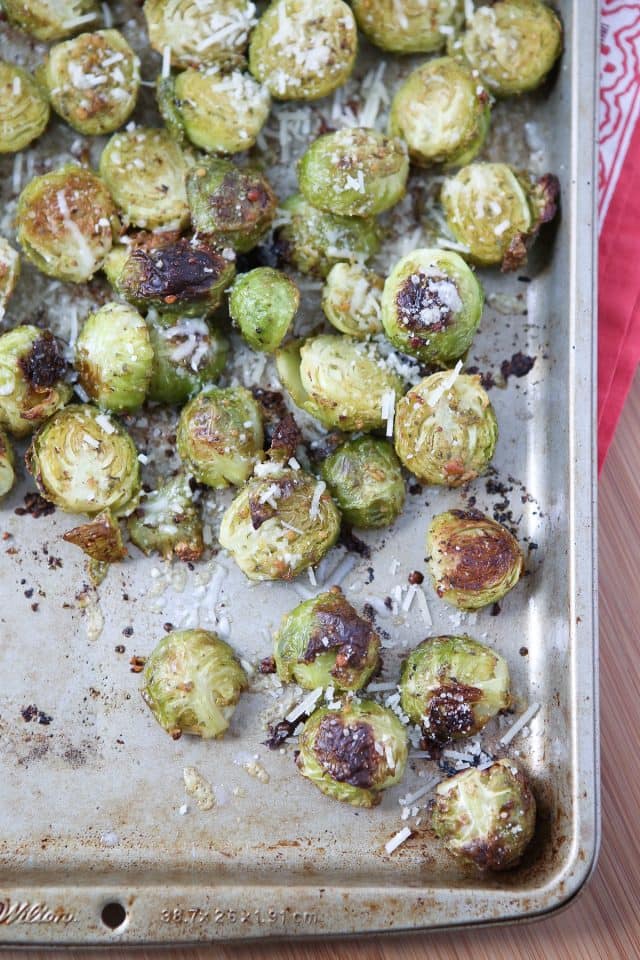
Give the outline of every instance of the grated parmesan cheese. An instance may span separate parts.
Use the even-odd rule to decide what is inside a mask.
[[[538,712],[540,708],[539,702],[534,702],[519,718],[500,739],[500,744],[507,745],[513,740]]]
[[[412,830],[408,827],[404,827],[385,844],[385,849],[388,854],[392,853],[412,835]]]

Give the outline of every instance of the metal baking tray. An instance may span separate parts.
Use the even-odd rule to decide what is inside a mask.
[[[384,845],[401,827],[399,798],[417,788],[434,769],[421,760],[412,761],[403,785],[388,791],[379,807],[367,812],[329,801],[296,773],[292,745],[270,753],[263,724],[296,697],[256,674],[223,742],[204,743],[187,736],[173,743],[145,709],[128,658],[149,654],[167,623],[217,627],[250,664],[270,653],[269,631],[311,585],[249,584],[229,559],[217,554],[202,564],[169,568],[132,550],[129,561],[112,569],[97,591],[89,588],[80,552],[60,539],[76,520],[58,511],[49,516],[15,515],[30,487],[26,480],[0,508],[0,944],[60,945],[177,942],[418,930],[534,918],[568,903],[584,885],[596,859],[599,831],[595,545],[595,345],[594,170],[597,13],[595,0],[560,0],[567,45],[553,83],[541,93],[496,106],[493,132],[483,155],[558,173],[562,188],[562,213],[556,230],[541,238],[525,271],[528,282],[486,271],[481,276],[490,295],[481,331],[467,361],[500,380],[502,362],[519,352],[536,360],[530,373],[491,390],[501,430],[493,472],[462,492],[428,489],[410,494],[404,515],[391,531],[365,537],[374,548],[370,561],[335,551],[324,567],[327,584],[340,579],[347,596],[360,606],[370,598],[378,605],[424,563],[424,534],[431,514],[474,498],[479,509],[509,515],[529,553],[527,578],[503,603],[500,616],[453,614],[424,583],[428,612],[417,603],[377,621],[386,632],[384,679],[396,677],[400,656],[426,635],[466,631],[499,649],[508,658],[520,711],[535,700],[542,704],[529,729],[502,752],[516,757],[532,778],[540,812],[537,836],[523,864],[515,871],[483,877],[456,866],[413,817],[413,837],[388,856]],[[74,289],[53,283],[26,267],[4,324],[34,320],[69,337],[105,287],[100,280]],[[101,142],[89,144],[54,120],[43,140],[20,161],[1,159],[2,233],[10,237],[17,189],[31,175],[71,155],[96,160]],[[318,117],[345,110],[331,100],[317,104],[309,121],[294,103],[277,107],[261,148],[285,150],[273,177],[280,192]],[[152,414],[133,429],[153,467],[173,450],[171,417]],[[44,51],[0,21],[0,55],[34,64]],[[202,812],[184,792],[183,767],[195,766],[214,788],[217,806]],[[141,17],[138,4],[112,4],[114,21],[139,47]],[[240,380],[270,383],[272,369],[258,361],[232,368]],[[389,241],[387,262],[424,240],[418,232]],[[151,90],[146,88],[135,119],[156,123]],[[317,290],[308,289],[302,323],[318,323]],[[206,518],[213,530],[227,494],[211,496]],[[412,60],[389,65],[383,82],[390,89]],[[365,49],[358,76],[380,66],[379,53]],[[484,749],[497,751],[498,725],[482,737]],[[154,79],[159,59],[143,56],[143,76]],[[433,180],[428,173],[413,178],[413,199]],[[269,779],[248,774],[255,754]],[[358,110],[358,84],[343,102]]]

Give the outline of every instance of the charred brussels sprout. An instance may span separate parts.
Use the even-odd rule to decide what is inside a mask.
[[[82,134],[99,135],[113,132],[125,123],[135,107],[140,84],[139,60],[119,30],[108,29],[81,35],[52,47],[44,64],[38,69],[37,77],[48,92],[52,107],[69,125]]]
[[[64,540],[77,546],[93,561],[99,564],[107,564],[122,561],[127,555],[118,521],[108,509],[99,514],[87,523],[78,526],[66,532],[63,536]]]
[[[399,782],[403,776],[408,754],[407,734],[402,724],[390,710],[370,700],[358,703],[349,702],[340,710],[319,709],[308,719],[300,736],[300,752],[296,762],[301,773],[329,797],[361,807],[373,807],[381,801],[381,792]]]
[[[474,768],[467,769],[440,783],[436,790],[435,804],[432,811],[432,827],[452,855],[485,870],[500,870],[516,866],[534,836],[536,815],[536,802],[526,778],[510,759],[500,759],[486,769]]]
[[[209,237],[222,246],[230,246],[240,252],[247,252],[257,245],[268,230],[276,212],[277,199],[267,178],[257,169],[236,167],[230,160],[218,159],[192,169],[187,180],[187,193],[193,227],[196,232]]]
[[[41,41],[55,41],[74,34],[84,27],[99,20],[98,10],[99,6],[96,0],[37,0],[3,0],[2,7],[9,20]]]
[[[15,482],[16,477],[15,472],[15,456],[9,439],[4,429],[0,426],[0,499],[6,496],[11,490]]]
[[[448,57],[432,59],[414,70],[395,93],[390,112],[389,129],[391,134],[406,141],[412,162],[422,166],[437,164],[455,166],[469,163],[482,147],[489,128],[490,118],[489,98],[468,67]]]
[[[14,153],[23,149],[43,133],[48,123],[50,111],[48,101],[29,73],[15,64],[0,60],[0,153]]]
[[[380,639],[369,622],[360,617],[337,587],[332,590],[300,604],[283,618],[274,640],[274,654],[278,675],[283,682],[294,682],[306,689],[333,687],[341,691],[362,689],[380,666]]]
[[[202,555],[204,548],[201,517],[193,501],[193,495],[188,478],[181,473],[149,493],[143,494],[140,503],[127,522],[129,535],[133,543],[147,555],[157,550],[165,560],[176,557],[184,561],[197,561]]]
[[[147,396],[152,401],[169,404],[182,404],[189,400],[204,387],[216,382],[226,363],[228,352],[228,343],[221,333],[201,318],[163,316],[150,311],[147,317],[154,357],[152,374]]]
[[[231,647],[212,632],[199,629],[172,631],[158,644],[146,662],[142,695],[159,724],[176,740],[184,733],[207,738],[221,737],[227,729],[241,694],[248,686],[247,678]]]
[[[67,368],[61,346],[51,332],[29,325],[22,325],[0,336],[0,422],[16,437],[26,436],[68,402],[72,392],[71,386],[64,380]]]
[[[238,486],[245,482],[253,471],[255,464],[261,459],[264,438],[260,408],[250,392],[242,387],[218,388],[214,387],[202,392],[182,409],[177,432],[177,448],[182,461],[198,481],[212,487],[225,487],[231,484]]]
[[[474,479],[485,470],[493,455],[498,434],[497,422],[489,399],[477,375],[456,375],[456,371],[446,371],[426,378],[408,392],[397,405],[395,424],[395,448],[404,466],[423,483],[457,487]]]
[[[219,538],[221,546],[229,551],[238,565],[250,580],[289,580],[320,561],[337,540],[340,528],[340,514],[326,489],[326,484],[301,470],[277,470],[265,476],[252,478],[234,500],[223,516]]]
[[[366,436],[348,441],[327,457],[322,464],[322,475],[348,524],[357,528],[378,528],[390,525],[401,513],[405,497],[405,487],[400,463],[390,442],[377,438]]]
[[[139,464],[134,443],[122,426],[89,404],[79,405],[73,404],[56,413],[36,434],[26,455],[27,466],[43,496],[66,512],[87,514],[93,516],[109,509],[117,516],[126,515],[136,506],[140,487]]]
[[[396,348],[419,359],[423,363],[446,367],[464,355],[470,346],[481,319],[484,301],[483,290],[475,275],[460,256],[453,252],[434,249],[421,249],[408,254],[397,263],[385,283],[382,299],[381,319],[387,337]]]
[[[445,42],[445,32],[458,28],[463,22],[463,0],[352,0],[352,6],[358,25],[367,38],[378,47],[394,53],[426,53],[440,50]]]
[[[146,0],[142,9],[146,19],[151,47],[161,54],[169,47],[171,65],[180,68],[204,66],[219,64],[226,67],[242,64],[251,28],[255,22],[255,5],[247,0]]]
[[[298,163],[298,177],[300,189],[306,200],[318,209],[339,215],[366,217],[379,214],[393,206],[404,196],[409,170],[407,151],[403,142],[372,129],[362,128],[346,128],[317,138]]]
[[[118,412],[136,409],[144,402],[152,373],[153,355],[149,332],[146,322],[136,309],[126,304],[109,302],[88,317],[76,342],[75,363],[81,385],[91,400],[103,409]]]
[[[114,233],[120,228],[112,198],[101,180],[87,169],[73,165],[66,165],[58,170],[34,178],[20,194],[17,210],[17,237],[25,255],[41,271],[49,276],[66,281],[81,283],[91,278],[102,266],[112,246]]]
[[[265,11],[251,37],[249,55],[249,69],[256,78],[266,85],[273,97],[284,100],[312,100],[326,96],[345,83],[352,71],[357,53],[357,28],[351,9],[341,0],[325,0],[320,6],[313,0],[275,0]]]
[[[0,236],[0,321],[3,319],[7,305],[13,293],[19,278],[21,266],[19,254],[4,238]]]
[[[322,293],[322,309],[329,322],[338,330],[357,339],[363,339],[382,332],[382,324],[380,319],[382,290],[384,285],[383,279],[375,273],[357,264],[338,263],[329,271]]]
[[[505,660],[491,649],[467,636],[440,636],[427,639],[418,645],[403,662],[400,682],[401,706],[412,722],[421,726],[427,740],[435,745],[477,734],[496,714],[509,708],[511,703],[509,670]]]
[[[267,267],[259,267],[236,278],[229,297],[229,311],[232,318],[239,328],[245,340],[256,350],[272,352],[277,349],[291,327],[299,306],[300,294],[296,285],[289,277],[277,270]]]

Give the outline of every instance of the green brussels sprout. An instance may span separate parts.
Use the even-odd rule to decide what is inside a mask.
[[[227,549],[246,576],[252,580],[290,580],[320,561],[337,540],[340,529],[340,514],[326,488],[326,484],[303,471],[276,468],[272,473],[251,479],[236,497],[223,516],[219,537],[220,546]]]
[[[243,61],[250,30],[254,23],[255,5],[247,0],[146,0],[143,7],[148,29],[150,46],[163,56],[168,48],[171,66],[180,68],[204,66],[219,64],[226,67],[240,65]]]
[[[342,513],[344,520],[352,527],[367,529],[389,526],[401,513],[405,498],[405,487],[400,463],[390,442],[379,438],[364,436],[349,440],[338,448],[322,462],[321,473]]]
[[[427,536],[427,552],[429,556],[429,570],[437,593],[444,601],[464,610],[475,610],[500,601],[517,583],[524,571],[524,558],[517,540],[504,526],[476,510],[464,511],[452,510],[437,515],[432,519]]]
[[[364,339],[382,332],[381,314],[381,296],[384,285],[383,279],[372,271],[358,264],[338,263],[331,268],[322,291],[322,309],[329,322],[338,330],[357,339]]]
[[[146,662],[142,695],[158,723],[176,740],[184,733],[208,739],[221,737],[227,729],[242,692],[248,688],[247,678],[231,647],[214,633],[200,629],[172,631],[159,642]]]
[[[428,53],[440,50],[444,44],[446,32],[455,30],[463,24],[463,0],[352,0],[352,6],[359,28],[372,43],[385,50],[396,53]]]
[[[181,460],[198,481],[214,488],[225,487],[231,484],[239,486],[247,480],[252,473],[256,463],[261,460],[264,438],[260,407],[250,392],[242,387],[219,388],[212,387],[203,391],[186,405],[181,412],[177,432],[177,449]]]
[[[325,0],[320,6],[312,0],[274,0],[261,17],[251,37],[249,52],[249,69],[256,78],[266,85],[273,97],[283,100],[313,100],[326,96],[344,84],[351,74],[357,54],[357,28],[351,9],[341,0]]]
[[[484,298],[482,286],[470,268],[457,253],[438,249],[419,249],[403,257],[395,266],[385,282],[381,308],[381,319],[387,337],[396,348],[418,358],[421,362],[446,368],[466,354],[481,320]]]
[[[431,60],[414,70],[395,93],[390,110],[389,125],[390,135],[405,139],[412,162],[421,166],[436,164],[459,166],[470,162],[480,150],[488,132],[490,121],[489,97],[469,68],[447,56]]]
[[[108,29],[81,35],[53,46],[36,75],[38,80],[47,91],[53,108],[74,130],[87,135],[99,135],[113,132],[125,123],[135,108],[140,84],[139,60],[119,30]]]
[[[101,180],[87,169],[69,163],[55,171],[33,178],[19,196],[17,211],[17,237],[27,258],[44,274],[64,281],[81,283],[91,278],[103,265],[105,258],[111,249],[114,235],[120,228],[112,198]]]
[[[371,808],[380,802],[382,791],[398,783],[403,776],[408,754],[407,733],[400,721],[390,710],[372,701],[350,701],[338,711],[324,708],[315,711],[306,722],[300,737],[300,751],[296,761],[299,771],[326,795],[354,806]]]
[[[167,404],[182,404],[189,400],[204,387],[216,382],[225,366],[228,353],[228,342],[219,331],[209,325],[204,318],[165,316],[150,312],[147,319],[153,352],[153,369],[147,395],[149,400]]]
[[[269,352],[274,352],[280,345],[290,328],[297,312],[300,300],[300,293],[295,283],[283,273],[270,267],[259,267],[237,277],[229,296],[229,312],[244,338],[254,350]]]
[[[122,561],[127,555],[118,521],[109,510],[105,510],[87,523],[75,527],[64,534],[62,539],[81,548],[89,557],[93,561],[99,564],[108,564]]]
[[[3,319],[7,305],[14,291],[20,275],[21,266],[19,254],[8,242],[5,238],[0,236],[0,321]]]
[[[301,193],[315,208],[338,215],[367,217],[379,214],[394,206],[405,194],[409,168],[406,145],[400,140],[389,137],[371,128],[346,128],[318,137],[307,150],[298,163],[298,180]]]
[[[9,20],[41,41],[54,41],[70,36],[99,19],[98,11],[99,5],[95,0],[46,0],[2,0],[2,7]]]
[[[36,434],[26,455],[27,468],[34,478],[42,495],[66,512],[87,514],[93,516],[109,509],[117,516],[126,515],[136,506],[140,488],[140,472],[136,448],[130,436],[119,423],[89,404],[73,404],[57,412]]]
[[[507,96],[533,90],[541,84],[562,52],[562,24],[554,10],[541,0],[499,0],[490,6],[481,6],[474,11],[461,38],[450,45],[453,53],[461,52],[472,67],[477,70],[490,90],[498,96]]]
[[[152,373],[153,353],[149,332],[146,322],[136,309],[129,305],[110,301],[88,317],[77,339],[75,353],[75,363],[81,385],[91,400],[102,409],[119,412],[136,409],[144,402]]]
[[[402,464],[423,483],[458,487],[474,479],[484,471],[493,456],[498,434],[498,428],[495,413],[478,375],[457,375],[455,370],[433,374],[411,389],[397,405],[395,421],[395,447]]]
[[[187,164],[181,149],[164,129],[139,128],[114,134],[105,147],[100,158],[99,171],[126,223],[138,227],[150,229],[181,229],[189,225],[190,217],[186,191]]]
[[[388,422],[386,407],[402,395],[402,380],[387,367],[374,345],[361,343],[351,338],[337,335],[321,335],[302,341],[293,341],[276,353],[276,363],[280,379],[296,404],[326,425],[346,431],[369,431],[378,429]]]
[[[247,252],[257,245],[269,229],[277,208],[277,199],[267,178],[257,169],[236,167],[231,161],[224,159],[211,159],[204,165],[196,167],[189,173],[187,180],[187,193],[193,227],[196,232],[207,236],[222,246],[230,246],[240,252]]]
[[[14,485],[16,479],[15,468],[15,456],[9,439],[4,429],[0,426],[0,500],[10,492]]]
[[[43,133],[48,123],[50,112],[48,101],[30,74],[25,70],[12,63],[0,59],[0,154],[17,152],[25,148]]]
[[[341,691],[355,691],[363,688],[379,668],[381,639],[368,621],[360,617],[337,586],[330,590],[300,604],[284,616],[274,640],[274,655],[278,676],[284,682],[294,682],[306,689],[334,687]]]
[[[403,661],[400,680],[401,706],[412,722],[421,726],[426,738],[430,743],[439,744],[473,735],[481,731],[490,719],[509,708],[511,703],[509,670],[506,661],[496,652],[467,636],[436,636],[422,641]]]
[[[485,768],[469,768],[437,784],[431,822],[433,830],[453,855],[484,870],[501,870],[515,866],[521,859],[534,834],[536,815],[536,802],[526,778],[511,760],[504,758]]]
[[[20,437],[26,436],[68,402],[72,393],[72,387],[63,380],[68,369],[61,346],[51,332],[31,325],[21,325],[0,336],[0,424],[4,425],[13,436]]]
[[[148,493],[143,494],[138,506],[128,519],[127,524],[130,537],[133,543],[147,555],[156,550],[166,560],[175,557],[186,562],[199,560],[204,551],[202,523],[199,512],[194,503],[189,478],[182,473]]]

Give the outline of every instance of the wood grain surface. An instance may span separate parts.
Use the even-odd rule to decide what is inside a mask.
[[[640,766],[639,734],[640,724],[640,610],[640,378],[638,374],[603,473],[600,490],[600,606],[603,838],[599,864],[589,885],[571,906],[552,918],[518,926],[413,936],[307,943],[150,950],[129,950],[117,947],[91,952],[91,956],[119,960],[214,960],[409,960],[520,960],[635,960],[640,957]],[[26,960],[47,955],[45,951],[7,951],[1,960]]]

